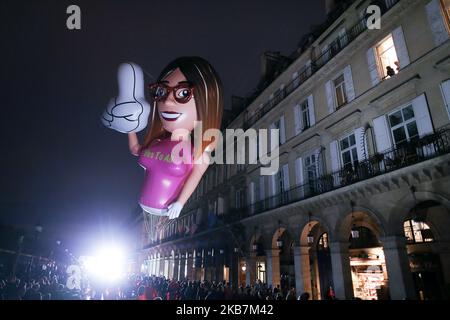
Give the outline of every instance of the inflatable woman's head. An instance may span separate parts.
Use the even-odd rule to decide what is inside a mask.
[[[153,111],[150,117],[151,123],[144,141],[144,147],[148,147],[154,140],[168,137],[176,129],[184,129],[192,131],[194,127],[194,121],[202,121],[202,134],[209,129],[220,129],[223,110],[223,91],[222,84],[218,75],[211,65],[201,57],[180,57],[168,64],[162,71],[155,84],[150,85],[151,98],[153,103]],[[200,147],[195,152],[195,158],[199,158],[211,142],[205,141],[200,137],[195,137],[203,141],[195,141]]]

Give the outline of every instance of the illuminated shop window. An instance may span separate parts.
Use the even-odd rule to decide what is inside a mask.
[[[380,69],[380,73],[382,76],[382,78],[386,78],[386,77],[395,75],[399,71],[400,67],[392,35],[390,35],[379,43],[376,47],[376,51]]]
[[[432,242],[434,241],[434,237],[429,226],[424,222],[417,222],[413,220],[408,220],[404,222],[404,232],[408,243],[415,243]]]

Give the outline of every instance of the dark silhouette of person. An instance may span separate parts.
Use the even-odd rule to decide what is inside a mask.
[[[388,66],[386,67],[387,73],[387,75],[391,77],[395,75],[396,74],[394,69],[392,67]]]

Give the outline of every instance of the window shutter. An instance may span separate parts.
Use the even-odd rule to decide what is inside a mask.
[[[428,20],[433,36],[436,47],[449,39],[449,33],[445,25],[444,16],[443,18],[441,6],[438,0],[432,0],[426,5],[426,9]]]
[[[303,159],[300,157],[295,160],[295,168],[296,184],[297,186],[301,186],[304,184],[303,165]],[[303,197],[303,188],[298,188],[298,189],[300,193],[300,197]]]
[[[272,142],[272,137],[271,130],[276,129],[276,128],[274,123],[272,123],[269,127],[270,144],[270,151],[276,150],[275,149],[276,147],[275,146]],[[281,134],[280,132],[279,134]]]
[[[449,116],[450,118],[450,80],[447,80],[441,84],[441,89],[445,106]]]
[[[302,132],[301,115],[300,106],[297,104],[298,105],[294,106],[294,112],[295,130],[295,135],[296,135]]]
[[[286,138],[285,123],[285,119],[283,114],[280,119],[280,143],[283,144],[286,142]]]
[[[285,164],[283,167],[282,171],[283,175],[283,179],[284,191],[288,190],[290,188],[289,177],[289,169],[288,164]]]
[[[412,103],[418,130],[419,136],[422,137],[434,131],[430,116],[426,99],[424,93],[418,97],[414,99]]]
[[[265,197],[265,176],[260,176],[259,181],[259,187],[260,199],[259,199],[260,201],[264,199]]]
[[[254,204],[255,202],[255,186],[254,182],[251,182],[249,188],[249,197],[250,203],[248,204]]]
[[[303,159],[300,157],[295,160],[295,165],[296,183],[298,185],[302,185],[304,181],[303,174]]]
[[[407,48],[405,40],[403,31],[401,26],[397,27],[392,33],[393,40],[397,55],[400,64],[400,68],[404,68],[405,66],[409,65],[410,62]]]
[[[387,150],[391,148],[392,146],[391,140],[390,137],[391,136],[390,129],[388,125],[386,115],[381,115],[383,116],[378,117],[373,120],[374,130],[375,139],[377,146],[377,152],[382,152]]]
[[[326,81],[326,92],[329,115],[335,111],[335,105],[334,98],[332,81],[328,81],[327,83]]]
[[[347,98],[348,98],[348,102],[350,102],[355,99],[355,93],[353,81],[352,76],[351,66],[349,64],[344,70],[344,78],[346,90]]]
[[[373,86],[377,85],[380,81],[380,77],[376,60],[375,51],[373,47],[371,47],[367,52],[367,58],[369,71],[371,79],[372,85]]]
[[[315,125],[315,117],[314,100],[313,96],[312,94],[308,96],[308,109],[310,121],[310,125],[311,127]]]
[[[357,151],[358,159],[359,161],[363,161],[367,159],[368,155],[367,144],[366,136],[364,127],[359,127],[361,128],[357,128],[354,132],[357,146]]]
[[[339,149],[339,145],[337,140],[330,142],[330,148],[331,164],[331,168],[332,172],[335,172],[339,170],[340,168]]]

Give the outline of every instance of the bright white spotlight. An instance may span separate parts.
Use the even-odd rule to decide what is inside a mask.
[[[100,280],[111,282],[118,280],[124,275],[125,257],[123,251],[120,247],[112,246],[104,246],[99,249],[94,257],[85,257],[83,262],[84,266],[88,272]]]

